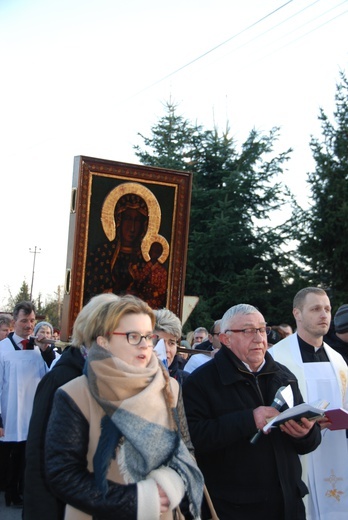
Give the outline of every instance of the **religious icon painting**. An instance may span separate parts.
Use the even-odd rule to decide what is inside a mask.
[[[67,341],[71,333],[74,320],[83,306],[95,295],[111,292],[118,295],[133,294],[144,300],[154,309],[166,307],[181,317],[184,291],[192,178],[191,173],[117,162],[79,156],[75,158],[70,216],[68,248],[61,335],[63,341]]]

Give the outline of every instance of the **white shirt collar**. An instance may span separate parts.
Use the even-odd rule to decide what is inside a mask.
[[[252,371],[249,365],[246,363],[242,361],[242,362],[250,372],[254,372],[256,371]],[[263,367],[265,363],[265,359],[264,358],[263,362],[257,370],[256,372],[259,372]]]
[[[14,332],[12,337],[13,337],[14,342],[21,348],[23,348],[23,346],[21,342],[24,340],[22,339],[29,339],[29,336],[28,338],[24,338],[19,336]]]

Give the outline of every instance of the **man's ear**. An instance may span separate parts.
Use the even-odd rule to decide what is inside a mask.
[[[293,311],[293,315],[295,319],[295,320],[299,319],[299,318],[301,314],[301,310],[298,308],[294,308]]]
[[[220,343],[221,343],[227,346],[229,344],[229,340],[230,336],[225,333],[220,333],[219,335],[219,339]]]
[[[102,347],[106,349],[108,348],[108,340],[103,336],[98,336],[96,339],[97,344]]]

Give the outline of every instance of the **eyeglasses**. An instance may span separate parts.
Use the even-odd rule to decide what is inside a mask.
[[[211,334],[212,336],[217,335],[221,334],[219,333],[221,332],[212,332]]]
[[[154,346],[153,341],[156,336],[156,335],[152,333],[144,336],[137,332],[129,332],[125,333],[121,332],[112,332],[113,336],[114,335],[126,336],[129,344],[135,346],[139,345],[144,338],[146,342],[150,347]]]
[[[261,327],[260,328],[256,328],[236,329],[229,329],[225,330],[225,333],[229,332],[238,333],[244,333],[244,335],[249,336],[256,335],[258,331],[261,335],[265,334],[268,335],[272,331],[271,327]]]

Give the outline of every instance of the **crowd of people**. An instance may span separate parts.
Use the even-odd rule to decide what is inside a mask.
[[[325,415],[315,420],[289,420],[264,434],[263,429],[268,422],[289,406],[326,399],[330,408],[348,409],[348,305],[340,306],[332,320],[330,300],[323,289],[308,286],[294,296],[293,311],[295,330],[287,323],[269,327],[261,311],[252,305],[241,303],[230,308],[208,328],[202,326],[183,337],[181,320],[169,309],[152,310],[148,304],[133,295],[119,296],[109,293],[95,296],[83,307],[74,323],[71,343],[60,354],[53,343],[60,333],[47,321],[36,322],[35,307],[31,302],[21,302],[14,307],[12,315],[0,314],[0,487],[8,507],[21,507],[23,520],[49,519],[54,520],[130,519],[139,520],[199,519],[242,520],[342,520],[348,518],[348,449],[346,429],[334,430]],[[284,387],[292,398],[279,404],[275,398]],[[160,345],[165,351],[163,363],[158,353]]]

